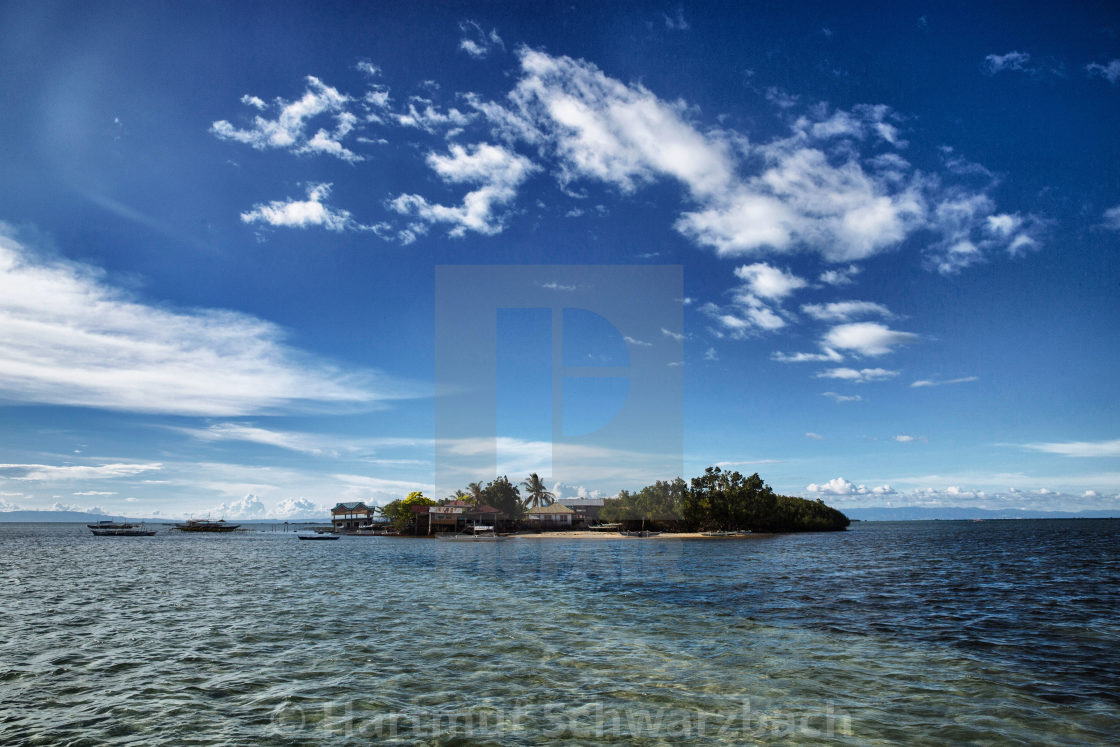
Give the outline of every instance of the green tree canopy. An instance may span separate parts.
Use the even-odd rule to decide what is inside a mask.
[[[393,501],[386,505],[378,508],[379,514],[389,520],[393,528],[399,531],[410,525],[415,518],[411,507],[415,505],[433,506],[436,502],[426,497],[419,491],[413,491],[404,498]]]
[[[502,476],[488,483],[482,492],[480,502],[491,506],[497,509],[508,518],[513,519],[520,517],[522,509],[520,494],[517,488],[511,484],[506,476]]]

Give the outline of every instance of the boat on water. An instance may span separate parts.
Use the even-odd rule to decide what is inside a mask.
[[[717,531],[710,531],[700,532],[701,536],[708,537],[724,537],[739,537],[749,535],[751,534],[751,530],[721,530]]]
[[[103,520],[93,524],[87,524],[87,527],[93,530],[104,530],[127,529],[131,529],[136,527],[139,525],[132,523],[127,523],[110,520]]]
[[[126,524],[126,525],[114,527],[96,527],[93,525],[88,525],[93,535],[98,536],[153,536],[157,534],[157,530],[151,529],[147,529],[142,525]]]
[[[180,531],[187,532],[197,532],[222,533],[238,531],[241,525],[237,524],[229,524],[223,519],[216,521],[196,519],[189,519],[185,523],[176,525],[175,528]]]
[[[296,537],[300,540],[337,540],[341,538],[341,535],[328,533],[317,533],[310,533],[312,534],[304,533],[298,533]]]
[[[645,538],[658,536],[662,533],[660,531],[642,530],[634,530],[630,531],[624,530],[620,530],[619,533],[621,536],[628,537]]]
[[[619,530],[622,526],[622,524],[618,522],[613,522],[609,523],[603,523],[590,525],[586,526],[589,531],[608,531]]]
[[[448,533],[437,535],[437,539],[449,541],[467,541],[474,542],[499,541],[503,539],[496,532],[494,526],[474,526],[461,533]]]

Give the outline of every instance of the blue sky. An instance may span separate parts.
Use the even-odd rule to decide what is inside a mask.
[[[435,485],[436,268],[444,266],[681,266],[680,325],[619,342],[591,325],[565,325],[565,342],[593,357],[673,351],[684,393],[678,471],[689,477],[716,463],[760,474],[778,490],[846,505],[955,505],[1076,510],[1120,507],[1117,353],[1120,205],[1120,13],[1108,5],[845,4],[467,3],[5,3],[0,8],[0,352],[0,508],[80,507],[155,517],[213,512],[235,517],[315,515],[341,499],[382,502]],[[566,454],[564,474],[554,474],[542,321],[527,312],[502,317],[498,356],[497,468],[518,479],[538,468],[561,495],[609,494],[666,477],[663,458],[622,442]],[[566,402],[565,423],[590,430],[627,395],[610,382]],[[533,290],[549,308],[571,288],[543,271]]]

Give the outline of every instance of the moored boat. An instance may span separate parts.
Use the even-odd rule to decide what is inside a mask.
[[[337,540],[341,538],[342,535],[325,533],[314,533],[310,534],[304,533],[298,533],[296,537],[300,540]]]
[[[96,536],[153,536],[157,534],[157,530],[150,530],[141,525],[126,525],[119,527],[95,528],[90,525],[92,534]]]
[[[503,538],[498,535],[493,526],[475,526],[461,533],[448,533],[437,535],[437,539],[451,541],[470,541],[474,542],[491,541],[499,541]]]
[[[629,531],[622,530],[618,533],[625,537],[645,538],[658,536],[662,533],[660,531],[640,530]]]
[[[198,532],[221,533],[238,531],[241,525],[237,524],[229,524],[223,519],[216,521],[196,519],[190,519],[182,524],[177,524],[175,528],[184,532]]]
[[[87,527],[93,530],[104,530],[127,529],[137,528],[138,524],[119,522],[112,520],[103,520],[93,524],[87,524]]]

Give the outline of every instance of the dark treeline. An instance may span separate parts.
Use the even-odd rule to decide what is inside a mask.
[[[677,531],[741,530],[746,529],[756,532],[830,531],[843,530],[851,523],[844,514],[818,500],[814,501],[775,493],[756,473],[748,477],[709,466],[702,476],[693,478],[690,485],[678,478],[670,482],[659,481],[637,492],[621,491],[616,498],[607,499],[599,517],[602,522],[630,522],[641,521],[651,526]]]

